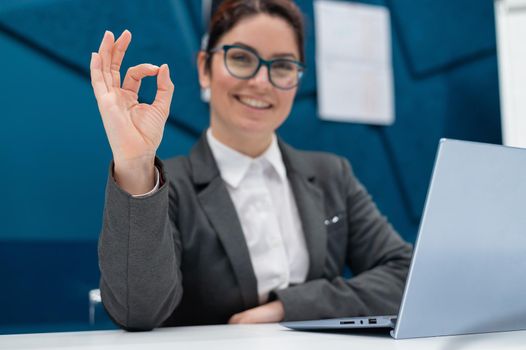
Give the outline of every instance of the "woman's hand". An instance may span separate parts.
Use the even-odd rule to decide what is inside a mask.
[[[231,317],[228,323],[231,324],[260,323],[274,323],[282,321],[284,317],[284,310],[282,302],[278,300],[256,307],[234,315]]]
[[[165,123],[169,114],[174,86],[170,78],[168,66],[165,64],[159,67],[151,64],[142,64],[129,68],[121,87],[120,70],[121,64],[131,39],[131,33],[126,30],[115,42],[112,32],[106,31],[102,40],[98,53],[93,53],[90,66],[92,85],[109,142],[112,150],[115,166],[115,179],[123,189],[133,194],[148,192],[153,187],[154,175],[154,158],[161,141]],[[156,98],[152,104],[138,103],[138,93],[142,78],[157,75],[157,88]]]

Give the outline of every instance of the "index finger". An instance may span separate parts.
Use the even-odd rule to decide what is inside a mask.
[[[158,87],[154,102],[151,105],[161,110],[167,119],[170,112],[170,106],[174,89],[174,85],[170,78],[170,74],[169,69],[167,64],[163,64],[159,69],[157,80],[157,85]]]

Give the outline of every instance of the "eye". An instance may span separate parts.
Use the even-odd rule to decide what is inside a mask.
[[[243,53],[236,53],[232,55],[231,54],[231,59],[238,61],[245,61],[249,60],[249,56],[248,58],[247,55]]]
[[[254,55],[250,54],[250,53],[239,50],[230,50],[233,52],[229,52],[228,59],[232,61],[233,62],[241,64],[252,64],[255,60]]]
[[[297,69],[297,65],[291,62],[287,61],[275,61],[272,66],[273,68],[274,69],[285,72],[285,71],[290,72],[290,71],[294,71]]]

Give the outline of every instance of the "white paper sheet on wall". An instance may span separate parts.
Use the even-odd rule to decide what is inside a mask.
[[[495,11],[498,54],[501,119],[503,143],[508,146],[526,148],[526,32],[526,0],[496,0],[495,5]]]
[[[338,1],[316,0],[314,4],[316,25],[316,46],[318,102],[319,115],[322,119],[383,125],[391,125],[394,121],[394,101],[391,51],[390,16],[386,7]]]

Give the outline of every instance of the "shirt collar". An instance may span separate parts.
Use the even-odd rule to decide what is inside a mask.
[[[245,176],[250,167],[253,162],[258,162],[263,163],[266,159],[283,182],[286,178],[286,171],[278,144],[276,136],[272,135],[272,140],[270,145],[262,155],[256,158],[252,158],[239,152],[224,144],[215,138],[209,128],[206,133],[207,140],[220,172],[222,179],[236,189]]]

